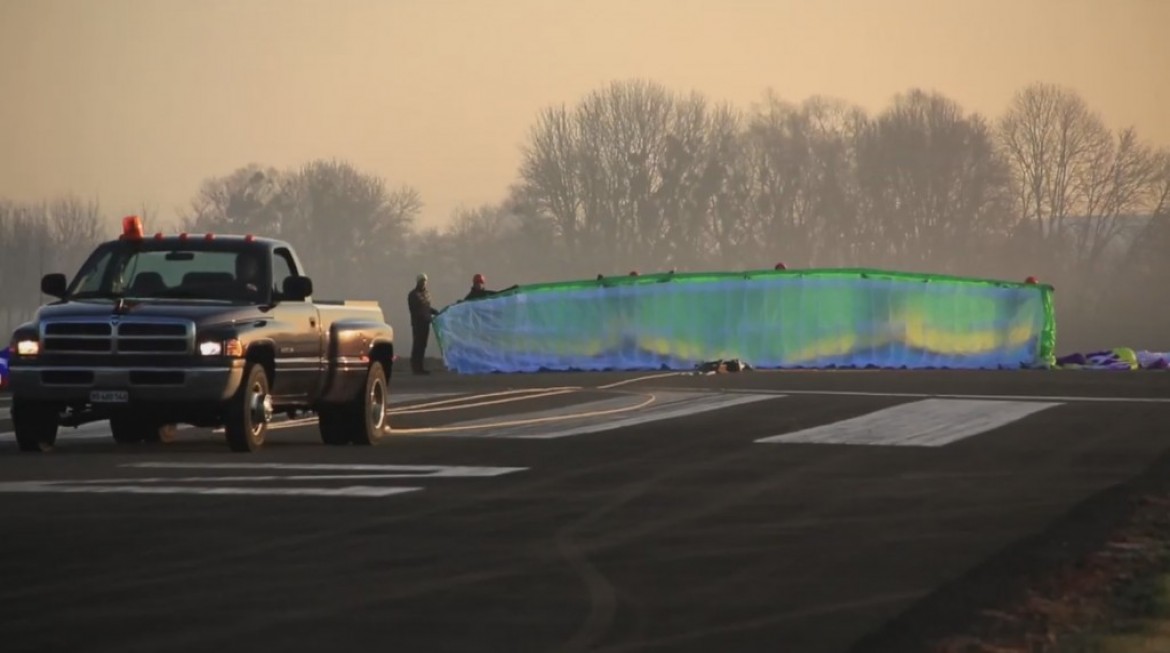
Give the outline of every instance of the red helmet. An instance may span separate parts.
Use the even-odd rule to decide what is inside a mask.
[[[476,273],[473,277],[473,284],[481,284],[481,285],[486,283],[484,275],[480,274],[481,273]]]
[[[787,269],[786,265],[782,262],[779,262],[775,264],[774,269],[777,270],[785,270]]]

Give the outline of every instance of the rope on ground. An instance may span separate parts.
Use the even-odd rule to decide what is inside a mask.
[[[670,372],[658,374],[648,375],[620,381],[596,387],[600,390],[608,389],[647,380],[677,376],[681,376],[683,374],[679,372]]]

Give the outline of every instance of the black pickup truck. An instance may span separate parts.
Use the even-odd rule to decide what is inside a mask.
[[[126,218],[121,238],[98,245],[70,284],[61,273],[43,277],[41,291],[59,300],[40,308],[33,321],[19,326],[12,337],[10,369],[11,417],[19,449],[32,452],[52,450],[60,427],[108,419],[115,442],[128,443],[157,440],[161,431],[180,423],[203,427],[223,427],[230,450],[245,452],[261,449],[274,413],[316,411],[322,440],[330,445],[370,445],[388,434],[389,381],[394,354],[393,333],[376,302],[313,302],[311,278],[305,276],[294,249],[287,242],[250,236],[186,235],[144,237],[140,219]]]

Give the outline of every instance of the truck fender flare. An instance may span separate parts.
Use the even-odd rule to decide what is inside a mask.
[[[386,373],[389,377],[393,356],[392,330],[386,324],[362,319],[334,321],[329,327],[326,354],[325,377],[321,392],[322,399],[328,402],[335,402],[344,399],[346,387],[340,387],[343,372],[351,372],[358,361],[363,361],[362,368],[366,367],[371,359],[382,362]]]
[[[245,354],[245,360],[252,362],[257,362],[263,366],[268,376],[268,382],[272,384],[276,373],[276,347],[274,342],[270,339],[261,339],[248,344]]]

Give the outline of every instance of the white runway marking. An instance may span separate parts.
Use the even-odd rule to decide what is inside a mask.
[[[148,494],[351,497],[382,497],[420,491],[423,487],[407,487],[356,485],[332,488],[312,487],[269,487],[221,485],[225,483],[253,483],[367,480],[493,477],[528,470],[524,467],[494,467],[419,465],[254,463],[214,463],[140,462],[124,464],[119,467],[148,469],[272,470],[342,472],[346,471],[359,472],[355,474],[270,474],[219,476],[167,476],[7,482],[0,483],[0,493]],[[190,483],[202,485],[178,485]]]
[[[629,412],[626,417],[612,418],[605,416],[590,417],[589,413],[616,409],[637,404],[642,400],[637,396],[632,396],[588,402],[549,410],[513,415],[507,418],[489,418],[455,423],[444,426],[457,428],[481,425],[486,427],[495,422],[564,417],[564,421],[471,430],[443,432],[441,427],[436,427],[437,431],[427,435],[443,437],[507,438],[518,439],[553,439],[612,430],[707,412],[760,401],[779,399],[781,395],[674,392],[655,392],[656,401],[643,409]]]
[[[107,439],[112,437],[108,421],[104,420],[96,422],[91,422],[75,428],[71,427],[62,427],[58,434],[58,441]],[[392,406],[453,396],[461,393],[442,392],[440,393],[414,393],[392,394],[389,402]],[[318,418],[312,417],[289,420],[284,417],[279,417],[269,424],[269,430],[280,430],[286,428],[316,424]],[[176,431],[189,431],[197,429],[189,425],[179,425]],[[9,438],[15,435],[10,431],[0,432],[0,438]],[[4,415],[0,414],[0,419],[7,419]],[[216,432],[222,432],[221,428]]]
[[[850,419],[756,440],[761,443],[802,443],[937,447],[1002,427],[1035,413],[1063,404],[1048,402],[927,399],[921,401],[895,406]]]
[[[139,462],[120,465],[125,468],[170,469],[269,470],[310,471],[345,471],[378,473],[380,477],[408,478],[463,477],[491,477],[527,470],[523,467],[499,467],[377,464],[279,463],[207,463],[185,462]]]
[[[283,488],[175,486],[143,485],[91,485],[54,481],[0,482],[0,493],[78,493],[101,494],[157,494],[225,495],[347,497],[377,498],[418,491],[423,488],[413,487],[350,486],[334,488],[307,488],[303,487]],[[123,479],[130,482],[134,479]]]
[[[847,391],[817,390],[750,390],[728,389],[728,393],[744,394],[748,393],[784,395],[838,396],[857,397],[939,399],[1001,400],[1010,401],[1045,401],[1066,403],[1085,402],[1112,403],[1170,403],[1170,398],[1160,397],[1104,397],[1080,396],[1011,395],[956,394],[934,393]]]

